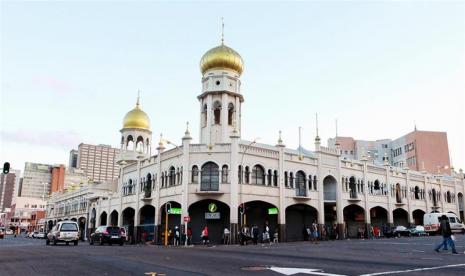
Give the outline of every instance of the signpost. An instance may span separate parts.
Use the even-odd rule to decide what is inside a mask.
[[[169,214],[178,215],[182,214],[182,209],[180,208],[170,208],[168,211]]]
[[[189,221],[190,223],[190,216],[185,216],[184,218],[184,222],[188,223]]]
[[[269,208],[268,210],[268,214],[271,215],[277,215],[278,213],[278,208]]]
[[[214,212],[216,213],[205,213],[205,218],[206,220],[211,219],[220,219],[220,213],[218,212]]]

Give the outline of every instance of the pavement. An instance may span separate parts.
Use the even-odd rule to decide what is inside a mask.
[[[442,237],[420,237],[367,240],[326,241],[315,244],[308,242],[298,242],[267,245],[262,244],[245,246],[229,245],[182,247],[169,247],[140,245],[110,246],[89,245],[83,241],[77,246],[70,245],[46,246],[44,240],[8,236],[4,239],[0,239],[0,275],[159,275],[322,275],[336,276],[341,275],[436,275],[465,275],[465,235],[457,235],[456,245],[459,255],[452,255],[450,250],[437,253],[433,250],[434,245],[442,241]]]

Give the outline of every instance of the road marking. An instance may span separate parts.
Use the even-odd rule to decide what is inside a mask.
[[[367,274],[363,274],[359,276],[372,276],[379,275],[394,274],[405,273],[422,271],[435,270],[444,268],[455,267],[465,266],[465,264],[451,264],[453,265],[448,265],[435,267],[421,268],[405,270],[393,271],[382,272]]]
[[[286,275],[292,275],[300,273],[305,274],[317,275],[330,276],[346,276],[344,275],[328,273],[324,273],[322,269],[317,269],[297,268],[277,267],[270,267],[267,269]]]

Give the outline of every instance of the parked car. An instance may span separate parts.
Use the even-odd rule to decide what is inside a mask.
[[[34,232],[32,231],[30,232],[28,232],[26,236],[28,238],[33,238],[34,234]]]
[[[395,226],[397,227],[393,227],[386,232],[385,235],[387,237],[396,237],[407,236],[411,236],[411,232],[406,227],[402,226]]]
[[[49,245],[51,243],[56,246],[58,242],[65,242],[67,246],[71,242],[73,242],[75,246],[78,245],[79,235],[79,227],[77,222],[71,221],[59,221],[50,231],[46,237],[46,245]]]
[[[431,234],[435,234],[439,232],[440,220],[441,215],[445,215],[448,217],[452,232],[461,233],[465,233],[465,226],[459,218],[453,213],[430,213],[424,215],[424,225],[425,231]]]
[[[415,226],[414,226],[410,228],[409,229],[411,235],[416,236],[428,236],[428,234],[425,230],[423,226],[419,225]]]
[[[38,231],[34,231],[32,234],[32,238],[37,238],[37,235],[40,233]]]
[[[101,226],[96,229],[94,233],[92,233],[89,239],[89,244],[92,245],[95,243],[100,243],[98,244],[102,245],[106,243],[110,245],[114,244],[118,244],[121,246],[123,245],[125,240],[126,240],[126,236],[125,232],[122,228],[114,226]]]
[[[44,239],[46,235],[45,234],[44,232],[40,232],[36,234],[35,237],[35,238]]]
[[[11,229],[8,229],[8,231],[7,229],[5,233],[8,235],[13,235],[14,233],[15,232]]]

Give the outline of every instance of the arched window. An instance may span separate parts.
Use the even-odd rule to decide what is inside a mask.
[[[176,184],[180,184],[181,181],[180,176],[180,171],[178,167],[176,170]]]
[[[416,198],[417,200],[420,199],[420,190],[418,186],[415,186],[414,191],[415,200]]]
[[[175,179],[176,175],[176,171],[174,167],[170,167],[169,174],[169,186],[174,186],[176,184]]]
[[[144,152],[144,140],[142,136],[138,136],[136,142],[136,151],[140,153]]]
[[[357,189],[355,177],[351,176],[353,177],[350,177],[349,182],[349,189],[350,197],[353,198],[357,198]]]
[[[195,164],[192,168],[192,172],[191,181],[193,183],[198,183],[198,172],[199,174],[198,168]]]
[[[312,190],[312,177],[310,174],[308,177],[308,189],[311,190]]]
[[[205,127],[207,123],[207,110],[208,112],[207,104],[204,104],[202,110],[202,127]]]
[[[129,135],[127,138],[126,145],[126,149],[129,150],[133,150],[134,148],[134,139],[132,135]]]
[[[273,177],[273,186],[277,187],[278,185],[278,175],[277,170],[274,170]]]
[[[290,174],[289,180],[289,184],[291,188],[294,188],[294,176],[292,172],[290,172],[289,176]]]
[[[201,175],[201,191],[218,191],[219,189],[219,168],[215,163],[211,162],[207,162],[202,166]]]
[[[245,183],[248,184],[250,183],[250,170],[248,166],[246,166],[245,169]]]
[[[213,104],[214,120],[214,124],[220,124],[221,122],[221,103],[219,101],[215,101],[214,106]]]
[[[300,171],[298,171],[296,175],[296,196],[305,196],[307,195],[306,190],[306,176],[304,172]]]
[[[284,175],[285,187],[288,187],[289,186],[288,181],[288,172],[286,171],[285,170]]]
[[[253,167],[252,176],[252,184],[256,184],[263,185],[265,184],[265,175],[263,167],[260,166],[260,165],[256,165]]]
[[[167,187],[169,184],[168,180],[169,180],[168,172],[165,171],[165,186]]]
[[[227,165],[223,165],[222,168],[222,183],[226,183],[230,182],[228,180],[228,167]]]
[[[162,171],[161,178],[161,187],[165,187],[165,181],[164,174]]]
[[[272,171],[273,170],[269,169],[267,175],[267,185],[270,186],[272,185]]]
[[[233,124],[234,110],[234,105],[231,103],[229,103],[228,108],[228,125],[232,125]]]
[[[402,201],[401,188],[399,183],[397,183],[395,187],[396,187],[396,199],[397,203],[402,203]]]
[[[314,190],[317,190],[317,178],[316,174],[313,178],[313,186]]]
[[[451,195],[450,191],[447,191],[446,196],[448,197],[446,198],[448,203],[451,203]]]

